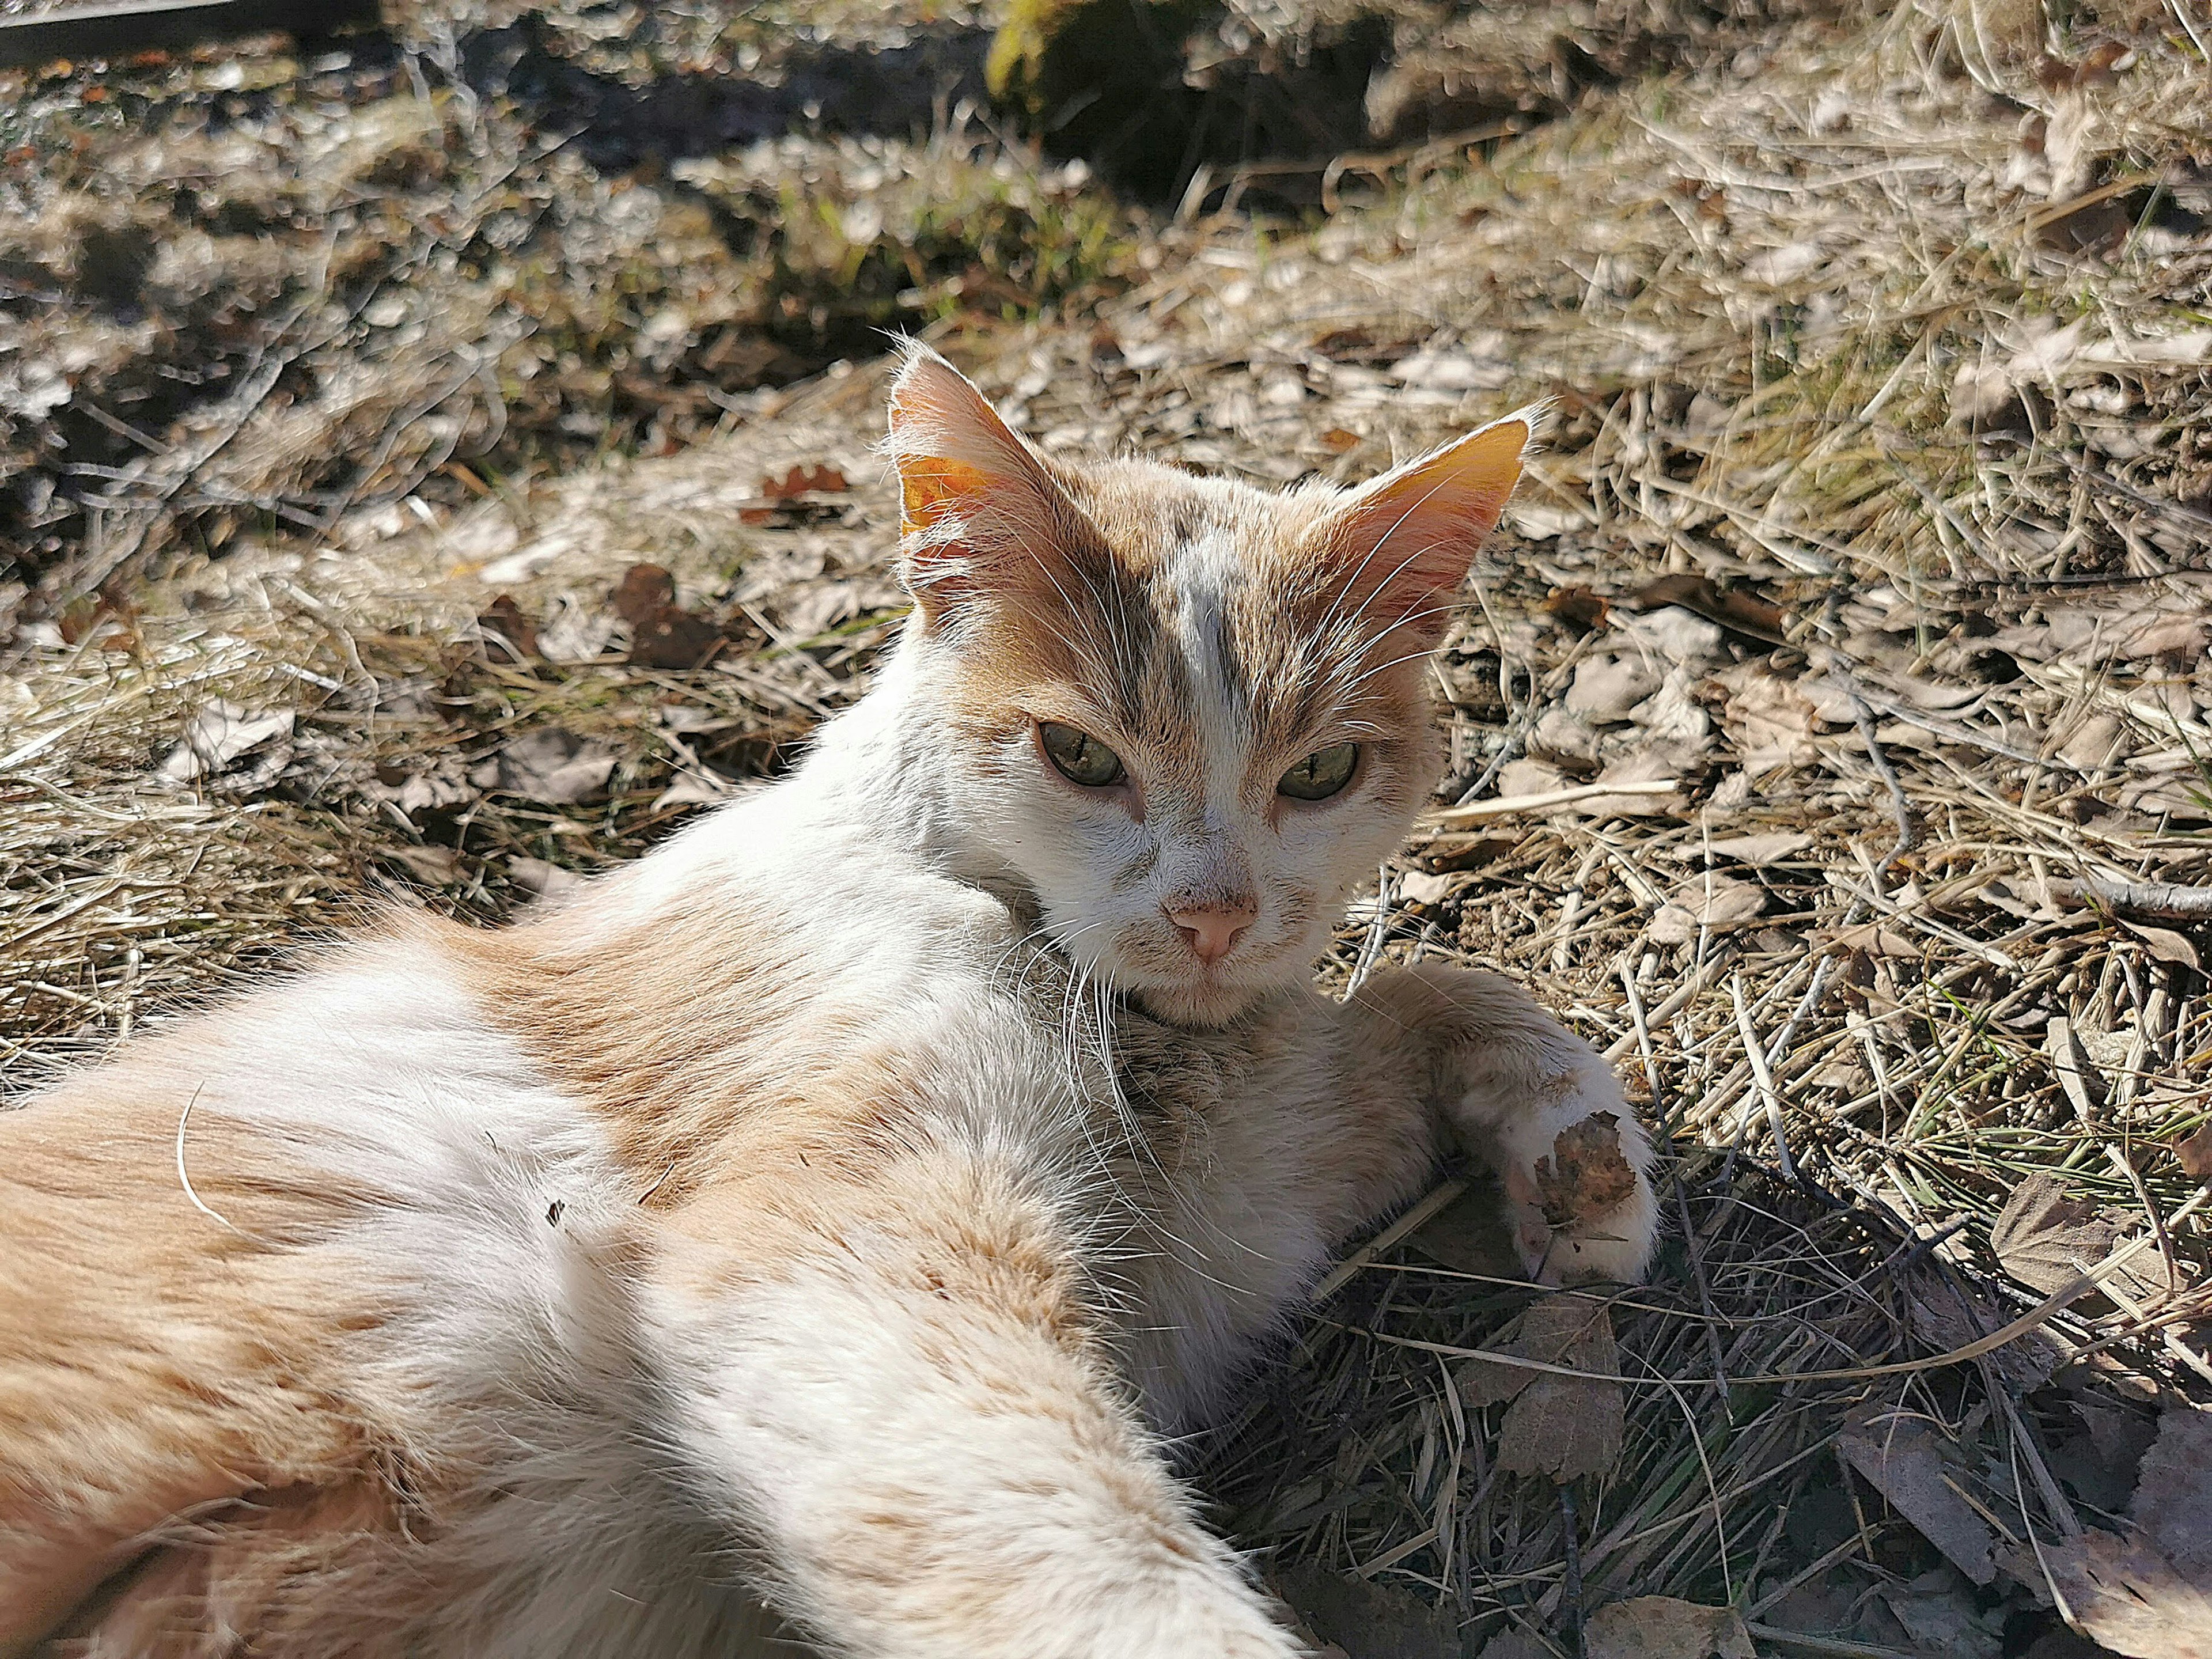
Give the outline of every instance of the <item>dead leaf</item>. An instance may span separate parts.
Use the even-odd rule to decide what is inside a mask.
[[[2161,1413],[2157,1437],[2142,1457],[2130,1512],[2133,1523],[2168,1559],[2203,1584],[2212,1587],[2212,1412],[2176,1406]]]
[[[2209,1123],[2192,1133],[2178,1138],[2170,1144],[2186,1176],[2194,1181],[2212,1181],[2212,1123]]]
[[[2157,960],[2200,970],[2203,965],[2197,948],[2186,936],[2174,930],[2124,918],[2116,918],[2120,927],[2145,942],[2149,955]]]
[[[712,773],[681,768],[674,782],[653,800],[652,810],[656,813],[687,806],[715,806],[732,799],[739,793],[736,786]]]
[[[673,577],[664,568],[647,563],[631,565],[611,599],[612,608],[631,628],[630,662],[638,665],[669,669],[693,669],[702,666],[715,653],[723,641],[720,629],[710,618],[678,606]]]
[[[1650,664],[1634,653],[1607,653],[1584,660],[1578,667],[1564,701],[1567,712],[1595,726],[1627,720],[1630,710],[1660,689],[1661,678]]]
[[[1525,1272],[1501,1191],[1493,1181],[1476,1181],[1462,1194],[1409,1236],[1408,1243],[1443,1266],[1458,1272],[1493,1278],[1517,1279]],[[1492,1365],[1490,1370],[1504,1374],[1509,1368]],[[1523,1382],[1533,1373],[1519,1372],[1516,1376]]]
[[[552,613],[538,630],[539,652],[548,661],[558,664],[580,664],[598,660],[605,651],[618,624],[617,618],[575,593],[563,593],[556,599]]]
[[[497,659],[519,664],[541,654],[536,625],[511,595],[503,592],[495,596],[477,622],[488,649]]]
[[[1694,696],[1694,671],[1680,665],[1670,669],[1657,692],[1631,709],[1631,719],[1644,733],[1639,750],[1647,754],[1663,757],[1668,773],[1678,776],[1703,764],[1711,747],[1712,727],[1711,718]]]
[[[2124,1474],[2131,1493],[2139,1468],[2158,1432],[2158,1425],[2137,1412],[2116,1404],[2079,1398],[2071,1402],[2075,1413],[2083,1421],[2098,1456],[2110,1468]]]
[[[1708,854],[1752,867],[1763,868],[1779,862],[1810,847],[1813,838],[1808,834],[1778,831],[1715,840],[1703,848]]]
[[[394,763],[380,763],[362,789],[371,799],[398,808],[410,818],[418,812],[456,807],[473,799],[476,792],[467,780],[458,759],[449,754],[432,757],[412,768]]]
[[[2123,1535],[2096,1528],[2044,1546],[2044,1559],[2079,1628],[2107,1650],[2131,1659],[2212,1659],[2212,1594],[2203,1574],[2180,1569],[2133,1527]]]
[[[459,854],[452,848],[431,845],[404,845],[386,849],[386,856],[405,869],[415,878],[428,885],[453,885],[462,878],[463,868]]]
[[[1625,1422],[1625,1395],[1618,1382],[1603,1380],[1619,1376],[1618,1352],[1607,1310],[1600,1300],[1553,1294],[1535,1303],[1524,1313],[1516,1349],[1525,1358],[1595,1375],[1573,1377],[1534,1372],[1516,1389],[1498,1433],[1498,1464],[1510,1472],[1564,1482],[1609,1472],[1619,1458]]]
[[[1276,1578],[1277,1591],[1319,1638],[1340,1644],[1363,1659],[1458,1659],[1462,1651],[1453,1612],[1432,1605],[1403,1588],[1339,1574],[1315,1564],[1302,1564],[1280,1571]]]
[[[290,763],[295,714],[283,708],[256,714],[221,699],[210,699],[190,718],[179,743],[160,764],[160,776],[173,783],[185,783],[225,773],[258,750],[254,764],[226,782],[242,790],[266,786]]]
[[[1398,896],[1407,902],[1430,905],[1443,902],[1459,884],[1450,874],[1413,872],[1401,872],[1396,878],[1395,888]]]
[[[1665,1596],[1646,1595],[1610,1604],[1591,1614],[1584,1629],[1585,1659],[1753,1659],[1754,1649],[1741,1613],[1733,1607],[1710,1607]]]
[[[1564,1129],[1556,1136],[1551,1157],[1538,1159],[1533,1173],[1547,1220],[1556,1229],[1607,1214],[1636,1190],[1634,1172],[1620,1152],[1617,1115],[1608,1111],[1600,1111]]]
[[[1585,631],[1590,631],[1605,627],[1610,609],[1605,599],[1586,586],[1572,586],[1555,591],[1546,602],[1546,610],[1551,614]]]
[[[1871,1484],[1947,1558],[1977,1584],[1988,1584],[1995,1579],[1994,1539],[1988,1525],[1946,1480],[1938,1435],[1926,1421],[1899,1413],[1882,1413],[1863,1420],[1839,1436],[1838,1446],[1846,1462]]]
[[[1879,1592],[1882,1601],[1911,1638],[1917,1651],[1948,1655],[1953,1659],[2001,1659],[2000,1638],[1979,1622],[1972,1589],[1954,1569],[1945,1565],[1919,1576],[1906,1585],[1884,1585]]]
[[[1818,755],[1811,738],[1821,718],[1818,706],[1797,685],[1768,672],[1753,672],[1729,696],[1723,722],[1746,770],[1753,775],[1781,766],[1800,766],[1810,763]]]
[[[1966,1346],[2002,1327],[2010,1316],[2011,1310],[2001,1310],[1988,1297],[1969,1288],[1958,1286],[1930,1270],[1907,1273],[1905,1279],[1908,1317],[1915,1334],[1937,1352],[1950,1352]],[[2046,1331],[2032,1329],[1996,1349],[1988,1357],[2007,1385],[2024,1395],[2045,1384],[2069,1354]]]
[[[1672,789],[1662,794],[1646,791],[1589,796],[1575,803],[1571,810],[1583,816],[1599,820],[1611,817],[1679,817],[1687,809],[1684,795]],[[1677,756],[1661,750],[1640,745],[1607,764],[1592,782],[1613,787],[1677,782],[1679,775]]]
[[[2008,1275],[2045,1295],[2057,1292],[2106,1258],[2119,1230],[2112,1222],[2100,1218],[2094,1206],[2066,1198],[2059,1183],[2047,1174],[2036,1173],[2021,1181],[1991,1224],[1990,1246]]]
[[[1413,855],[1424,869],[1433,873],[1473,870],[1498,860],[1520,846],[1522,838],[1517,832],[1486,830],[1437,832],[1414,848]]]
[[[542,899],[550,901],[564,896],[583,885],[583,878],[570,871],[542,860],[518,855],[507,861],[509,878],[518,885]]]
[[[769,501],[784,501],[811,494],[842,494],[850,489],[846,477],[835,467],[826,465],[793,465],[781,476],[766,475],[760,481],[760,493]]]
[[[1335,453],[1341,454],[1358,447],[1362,441],[1358,434],[1340,427],[1328,428],[1321,434],[1319,441],[1322,447]]]
[[[1728,629],[1770,644],[1786,644],[1787,615],[1778,607],[1747,589],[1721,589],[1710,578],[1679,574],[1659,577],[1637,592],[1633,602],[1646,611],[1669,605],[1680,605]]]
[[[1764,914],[1768,895],[1764,886],[1730,877],[1708,873],[1682,883],[1671,892],[1666,903],[1655,914],[1646,935],[1656,944],[1679,944],[1694,941],[1705,927],[1719,933],[1743,927]]]
[[[497,756],[495,781],[496,788],[544,805],[574,805],[603,794],[619,757],[611,748],[561,727],[547,727],[531,732],[509,741]]]

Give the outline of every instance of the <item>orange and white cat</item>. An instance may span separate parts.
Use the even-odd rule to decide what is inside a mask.
[[[889,447],[904,487],[903,570],[918,606],[879,680],[796,770],[519,927],[488,933],[407,915],[287,978],[148,1037],[0,1120],[0,1653],[325,1659],[656,1659],[804,1650],[889,1659],[1253,1659],[1300,1652],[1228,1547],[1200,1528],[1161,1446],[1204,1420],[1346,1238],[1417,1193],[1455,1137],[1502,1171],[1532,1272],[1634,1279],[1655,1230],[1648,1143],[1600,1058],[1501,979],[1435,967],[1376,973],[1347,1004],[1316,995],[1309,975],[1350,890],[1404,835],[1438,764],[1421,675],[1455,587],[1516,481],[1528,422],[1509,418],[1350,492],[1310,486],[1275,495],[1136,460],[1067,464],[1035,454],[948,364],[915,349],[895,386]],[[1638,1185],[1612,1213],[1553,1237],[1530,1178],[1561,1129],[1599,1110],[1616,1115]]]

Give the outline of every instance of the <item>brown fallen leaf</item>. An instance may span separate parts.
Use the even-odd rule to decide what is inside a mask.
[[[1668,605],[1680,605],[1723,627],[1756,640],[1777,645],[1786,643],[1787,613],[1748,589],[1722,589],[1709,578],[1677,573],[1658,578],[1638,592],[1633,601],[1640,609],[1652,610]]]
[[[1662,680],[1654,666],[1637,653],[1607,652],[1585,659],[1577,667],[1563,702],[1566,711],[1595,726],[1626,721],[1631,709],[1659,690]]]
[[[1358,447],[1362,440],[1358,434],[1342,428],[1332,428],[1321,434],[1319,441],[1322,446],[1334,453],[1342,454]]]
[[[2203,963],[2197,948],[2188,937],[2176,930],[2118,917],[2119,926],[2144,942],[2149,955],[2156,960],[2201,971]]]
[[[570,895],[583,884],[583,878],[573,872],[542,860],[518,855],[507,860],[509,877],[518,885],[543,900],[552,900]]]
[[[2212,1180],[2212,1123],[2209,1123],[2192,1133],[2178,1138],[2170,1145],[2185,1175],[2189,1179],[2200,1182]]]
[[[502,592],[494,598],[477,621],[488,653],[495,660],[519,664],[541,654],[537,627],[512,596]]]
[[[1820,708],[1798,684],[1763,671],[1746,674],[1727,700],[1722,724],[1747,771],[1755,774],[1775,767],[1805,765],[1818,757],[1813,737],[1822,719]]]
[[[2136,1526],[2175,1564],[2212,1590],[2212,1411],[2173,1406],[2161,1413],[2157,1437],[2142,1457],[2129,1513]]]
[[[636,665],[669,669],[691,669],[702,666],[723,643],[720,629],[710,618],[678,606],[673,577],[664,568],[647,563],[631,565],[610,601],[614,610],[631,627],[630,661]]]
[[[2004,1325],[2011,1314],[1989,1297],[1927,1269],[1908,1272],[1905,1282],[1908,1320],[1914,1333],[1936,1352],[1949,1352],[1969,1346]],[[2023,1395],[2042,1386],[2069,1357],[2066,1349],[2045,1330],[2032,1329],[1995,1350],[1988,1358],[2007,1386]]]
[[[782,501],[811,494],[842,494],[849,489],[848,479],[837,468],[826,465],[793,465],[781,476],[764,475],[760,483],[760,493],[769,501]]]
[[[1593,631],[1607,625],[1609,613],[1607,600],[1586,586],[1572,586],[1555,591],[1546,602],[1546,609],[1550,614],[1585,631]]]
[[[2100,1218],[2094,1206],[2067,1198],[2056,1179],[2039,1171],[2021,1181],[1991,1224],[1990,1246],[2008,1275],[2047,1296],[2058,1291],[2106,1258],[2119,1230],[2112,1222]]]
[[[2094,1528],[2077,1536],[2044,1545],[2044,1559],[2078,1627],[2107,1650],[2131,1659],[2212,1659],[2212,1591],[2204,1575],[2180,1569],[2136,1528],[2121,1535]]]
[[[453,848],[433,845],[403,845],[389,848],[385,855],[406,871],[414,878],[428,885],[443,886],[458,884],[465,872],[459,855]]]
[[[1644,1595],[1607,1605],[1590,1615],[1584,1630],[1585,1659],[1753,1659],[1754,1649],[1741,1615],[1734,1607],[1710,1607],[1660,1595]]]
[[[1609,1111],[1599,1111],[1563,1130],[1555,1137],[1552,1156],[1537,1160],[1533,1174],[1547,1220],[1556,1229],[1607,1214],[1636,1190],[1634,1173],[1620,1151],[1617,1116]]]
[[[1838,1446],[1844,1459],[1948,1559],[1977,1584],[1986,1585],[1995,1579],[1994,1537],[1986,1523],[1946,1480],[1938,1435],[1926,1421],[1897,1412],[1881,1411],[1863,1419],[1839,1436]]]
[[[1881,1601],[1911,1637],[1915,1652],[1945,1655],[1948,1659],[2001,1659],[2002,1644],[1996,1634],[1983,1624],[1977,1612],[1973,1590],[1952,1567],[1940,1566],[1904,1584],[1883,1585],[1878,1591]]]
[[[1810,848],[1813,839],[1808,834],[1778,831],[1713,840],[1702,849],[1711,855],[1752,867],[1767,867]]]
[[[1346,1576],[1314,1564],[1303,1564],[1283,1570],[1275,1578],[1278,1593],[1316,1636],[1369,1659],[1457,1659],[1462,1653],[1455,1616],[1398,1586]]]
[[[1763,885],[1730,877],[1708,873],[1680,884],[1653,917],[1647,937],[1656,944],[1683,944],[1695,940],[1703,928],[1722,933],[1746,926],[1765,913],[1768,895]]]
[[[1523,1314],[1519,1335],[1504,1352],[1593,1375],[1567,1377],[1486,1361],[1473,1361],[1457,1377],[1463,1396],[1476,1406],[1511,1400],[1498,1437],[1499,1465],[1512,1473],[1547,1476],[1558,1483],[1608,1472],[1619,1458],[1625,1422],[1625,1395],[1618,1381],[1618,1352],[1605,1304],[1593,1299],[1561,1294],[1539,1299]]]

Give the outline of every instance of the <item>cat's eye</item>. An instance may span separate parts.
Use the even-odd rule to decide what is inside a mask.
[[[1279,794],[1299,800],[1322,800],[1339,793],[1350,781],[1357,765],[1359,750],[1358,744],[1344,743],[1324,748],[1304,757],[1282,775],[1276,788]]]
[[[1123,763],[1115,752],[1096,738],[1076,728],[1052,722],[1040,722],[1040,741],[1049,761],[1059,772],[1072,781],[1086,787],[1103,787],[1119,781],[1124,775]]]

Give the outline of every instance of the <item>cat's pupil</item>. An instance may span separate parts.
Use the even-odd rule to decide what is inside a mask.
[[[1313,752],[1297,763],[1279,780],[1278,793],[1294,799],[1317,801],[1340,793],[1350,781],[1358,762],[1358,744],[1345,742]]]
[[[1077,728],[1046,721],[1039,726],[1042,743],[1047,755],[1057,770],[1072,781],[1088,787],[1102,787],[1115,782],[1122,776],[1124,769],[1120,757],[1103,743]]]

